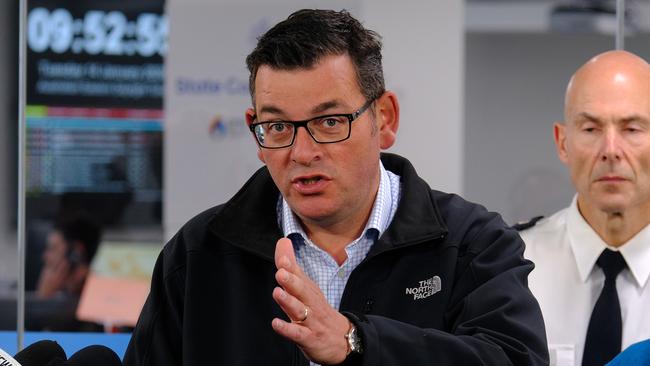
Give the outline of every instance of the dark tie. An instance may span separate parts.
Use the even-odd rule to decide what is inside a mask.
[[[588,328],[585,343],[582,366],[602,366],[608,362],[620,352],[622,340],[622,325],[620,305],[616,287],[616,278],[621,271],[626,267],[625,261],[620,252],[607,249],[600,255],[597,261],[597,265],[602,268],[605,275],[605,282],[602,290],[593,309]]]

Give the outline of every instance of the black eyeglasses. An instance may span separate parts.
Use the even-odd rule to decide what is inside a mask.
[[[351,123],[367,110],[374,100],[374,99],[368,101],[359,109],[351,114],[335,114],[315,117],[309,120],[297,121],[268,121],[253,123],[249,126],[261,148],[274,149],[285,148],[293,145],[299,127],[304,127],[315,142],[323,144],[340,142],[349,138],[351,133]]]

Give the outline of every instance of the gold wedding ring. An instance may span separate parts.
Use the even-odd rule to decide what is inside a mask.
[[[310,312],[308,307],[305,307],[304,310],[302,319],[298,320],[295,320],[294,323],[299,324],[303,323],[308,317]]]

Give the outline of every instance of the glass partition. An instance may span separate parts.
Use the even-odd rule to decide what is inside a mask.
[[[55,331],[130,332],[147,294],[153,263],[162,245],[162,158],[164,57],[166,52],[168,27],[163,0],[141,0],[133,2],[94,0],[76,2],[44,0],[27,1],[26,27],[26,76],[24,184],[25,230],[26,255],[25,264],[25,328],[28,332]],[[18,145],[18,77],[18,0],[2,2],[0,12],[4,29],[0,40],[5,51],[0,58],[0,68],[5,82],[0,83],[3,148],[0,188],[0,331],[16,331],[19,254],[16,249]]]

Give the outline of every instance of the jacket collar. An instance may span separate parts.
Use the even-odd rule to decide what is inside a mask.
[[[233,245],[273,261],[276,241],[283,236],[277,220],[277,202],[279,193],[266,167],[261,167],[248,181],[233,198],[226,203],[210,222],[210,228],[215,235]],[[385,168],[401,177],[402,188],[400,200],[395,216],[388,228],[373,246],[368,255],[370,257],[393,248],[415,244],[445,235],[446,230],[427,183],[418,176],[415,170],[408,160],[397,155],[385,153],[380,156]]]

